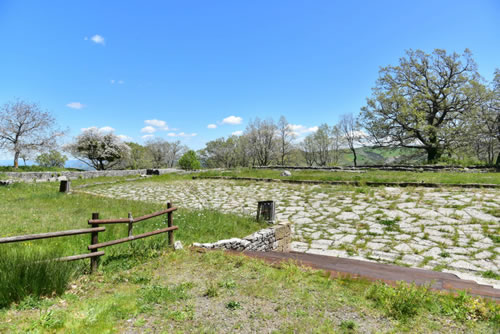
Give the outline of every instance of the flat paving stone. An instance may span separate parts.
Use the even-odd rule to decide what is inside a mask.
[[[162,203],[170,201],[179,207],[191,209],[208,209],[250,216],[256,216],[257,202],[261,200],[274,200],[276,204],[276,218],[292,221],[296,240],[290,245],[293,250],[335,256],[366,259],[370,256],[380,262],[395,262],[415,267],[419,266],[425,257],[430,257],[429,268],[444,264],[453,270],[480,277],[483,271],[490,270],[500,274],[500,245],[487,236],[500,229],[500,218],[491,215],[491,208],[500,207],[500,189],[468,189],[448,188],[444,189],[380,187],[371,189],[370,195],[356,193],[356,188],[330,191],[337,186],[312,185],[308,184],[253,183],[225,180],[194,180],[188,181],[150,182],[146,181],[94,186],[83,190],[89,193],[110,197]],[[354,251],[348,254],[343,248],[346,244],[351,245]],[[488,223],[488,232],[482,227]],[[305,241],[312,238],[311,244]]]

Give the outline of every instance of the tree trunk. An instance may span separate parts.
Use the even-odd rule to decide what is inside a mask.
[[[435,163],[441,157],[441,153],[439,149],[436,147],[427,147],[426,150],[428,155],[427,162],[430,163]]]
[[[497,170],[500,170],[500,152],[499,150],[497,157],[495,165]]]
[[[20,152],[16,151],[15,153],[14,160],[14,167],[16,170],[19,166],[19,160]]]
[[[353,161],[354,165],[354,167],[357,167],[357,157],[356,153],[355,148],[350,149],[352,150],[354,157]]]

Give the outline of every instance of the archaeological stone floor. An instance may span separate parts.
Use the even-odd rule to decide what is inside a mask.
[[[221,180],[192,180],[194,181],[142,182],[98,186],[86,189],[90,193],[119,198],[158,202],[172,201],[176,206],[196,209],[211,208],[226,212],[255,215],[258,200],[275,200],[278,221],[293,221],[295,240],[291,247],[295,251],[375,261],[459,273],[466,277],[479,278],[484,271],[500,272],[500,189],[470,189],[448,188],[437,189],[421,188],[358,187],[305,185]]]

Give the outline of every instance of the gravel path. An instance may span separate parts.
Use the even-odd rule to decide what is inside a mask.
[[[367,260],[453,272],[465,278],[478,278],[485,270],[500,274],[500,189],[459,189],[397,188],[381,187],[377,188],[287,184],[220,180],[195,180],[163,183],[149,182],[104,185],[88,189],[85,192],[112,197],[146,201],[161,202],[171,201],[180,207],[195,208],[211,208],[226,212],[255,215],[258,200],[276,200],[276,213],[279,221],[290,221],[294,223],[295,241],[291,244],[294,251]],[[498,280],[489,280],[488,282],[498,286]]]

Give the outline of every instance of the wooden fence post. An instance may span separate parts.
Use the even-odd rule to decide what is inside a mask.
[[[132,213],[129,212],[128,215],[129,220],[128,227],[128,235],[129,237],[132,236],[133,224],[133,220]]]
[[[91,260],[91,264],[90,269],[91,273],[97,271],[99,261],[99,257],[92,257]],[[92,232],[91,235],[91,245],[99,243],[98,238],[98,232]],[[99,219],[99,213],[92,213],[92,219]],[[91,224],[92,227],[99,227],[99,224]],[[91,253],[99,251],[97,250],[99,249],[95,249],[91,250]]]
[[[173,231],[169,231],[168,234],[168,243],[170,247],[173,247],[174,243],[174,238]],[[168,227],[172,227],[173,225],[173,212],[168,212]],[[172,208],[172,204],[173,203],[169,202],[167,204],[167,209],[168,209]]]

